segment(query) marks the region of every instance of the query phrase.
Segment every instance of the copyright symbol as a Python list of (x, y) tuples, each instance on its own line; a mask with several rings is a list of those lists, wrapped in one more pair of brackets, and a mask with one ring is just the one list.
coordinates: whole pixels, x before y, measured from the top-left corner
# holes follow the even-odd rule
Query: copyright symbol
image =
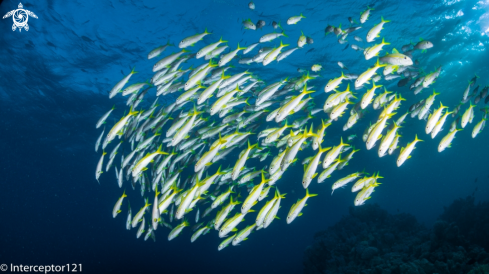
[(1, 266), (0, 264), (0, 270), (3, 271), (7, 271), (8, 270), (8, 266), (6, 264), (2, 264)]

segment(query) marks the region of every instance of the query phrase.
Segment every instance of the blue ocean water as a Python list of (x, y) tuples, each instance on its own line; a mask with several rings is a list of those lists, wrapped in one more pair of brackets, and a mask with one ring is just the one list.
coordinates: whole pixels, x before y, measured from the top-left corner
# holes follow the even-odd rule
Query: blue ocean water
[[(384, 178), (368, 203), (377, 203), (391, 213), (404, 212), (413, 214), (428, 227), (452, 200), (474, 194), (477, 200), (487, 201), (489, 196), (489, 174), (487, 166), (489, 147), (487, 129), (474, 139), (470, 135), (474, 123), (458, 133), (451, 148), (441, 153), (436, 152), (440, 136), (433, 140), (424, 133), (425, 122), (409, 118), (400, 130), (402, 147), (417, 135), (425, 142), (418, 143), (410, 159), (400, 169), (395, 165), (395, 156), (378, 158), (376, 150), (367, 151), (360, 137), (365, 129), (378, 115), (372, 111), (350, 130), (343, 133), (344, 116), (327, 130), (325, 146), (338, 145), (340, 136), (359, 135), (351, 144), (361, 149), (346, 168), (321, 185), (313, 182), (309, 191), (320, 195), (310, 199), (303, 215), (288, 226), (285, 217), (291, 205), (304, 196), (304, 190), (300, 184), (303, 172), (300, 164), (291, 167), (277, 185), (286, 195), (277, 220), (267, 229), (254, 232), (241, 246), (216, 250), (221, 240), (215, 231), (190, 244), (190, 229), (169, 243), (166, 238), (169, 230), (156, 230), (156, 242), (136, 239), (134, 230), (125, 230), (125, 211), (114, 220), (111, 215), (113, 205), (121, 195), (113, 170), (101, 176), (99, 185), (93, 176), (100, 156), (93, 148), (100, 131), (94, 126), (99, 117), (116, 104), (116, 109), (106, 125), (112, 125), (127, 111), (123, 97), (108, 98), (108, 91), (134, 67), (139, 73), (134, 75), (130, 82), (141, 82), (150, 78), (155, 60), (146, 60), (150, 50), (169, 41), (176, 43), (207, 28), (213, 34), (189, 49), (193, 52), (223, 36), (231, 49), (256, 42), (262, 35), (273, 31), (271, 21), (281, 22), (288, 37), (282, 41), (293, 46), (302, 32), (315, 41), (280, 62), (267, 65), (239, 65), (235, 59), (235, 73), (248, 69), (268, 83), (287, 77), (299, 77), (298, 68), (308, 69), (314, 64), (322, 64), (321, 77), (311, 82), (321, 93), (327, 81), (340, 75), (341, 70), (336, 63), (342, 61), (352, 73), (361, 73), (375, 61), (365, 61), (363, 54), (339, 44), (332, 34), (325, 37), (324, 30), (327, 24), (349, 26), (348, 16), (358, 21), (359, 14), (369, 5), (374, 8), (365, 26), (353, 34), (364, 38), (369, 29), (383, 17), (389, 20), (381, 34), (391, 45), (386, 48), (389, 52), (419, 38), (429, 39), (435, 46), (427, 52), (413, 55), (425, 72), (434, 71), (439, 65), (444, 69), (433, 87), (440, 93), (434, 105), (438, 107), (440, 101), (451, 108), (457, 105), (469, 80), (476, 74), (481, 77), (476, 82), (482, 87), (488, 84), (489, 1), (277, 1), (255, 2), (256, 10), (249, 10), (247, 1), (52, 1), (23, 1), (24, 8), (35, 13), (39, 19), (29, 18), (29, 31), (12, 31), (12, 18), (0, 20), (0, 114), (0, 148), (3, 171), (0, 187), (1, 227), (0, 264), (83, 264), (83, 271), (92, 273), (133, 271), (143, 273), (207, 272), (218, 273), (295, 273), (302, 272), (303, 253), (315, 233), (337, 222), (353, 204), (354, 195), (347, 188), (331, 194), (330, 184), (335, 180), (357, 171), (379, 172)], [(399, 88), (393, 82), (386, 82), (388, 90), (399, 91), (408, 101), (401, 106), (402, 112), (415, 102), (431, 94), (431, 88), (415, 96), (407, 87)], [(267, 25), (260, 31), (243, 30), (241, 21), (249, 17), (253, 22), (264, 20)], [(135, 192), (126, 184), (134, 215), (143, 203), (137, 187)], [(0, 4), (1, 16), (18, 7), (19, 2), (6, 0)], [(296, 25), (285, 25), (287, 18), (301, 13), (306, 17)], [(474, 122), (482, 118), (483, 101), (478, 104)], [(310, 149), (299, 154), (300, 160), (314, 154)], [(320, 108), (327, 96), (322, 93), (316, 99)], [(154, 93), (145, 105), (153, 102)], [(198, 64), (189, 62), (185, 67)], [(176, 52), (174, 48), (164, 53)]]

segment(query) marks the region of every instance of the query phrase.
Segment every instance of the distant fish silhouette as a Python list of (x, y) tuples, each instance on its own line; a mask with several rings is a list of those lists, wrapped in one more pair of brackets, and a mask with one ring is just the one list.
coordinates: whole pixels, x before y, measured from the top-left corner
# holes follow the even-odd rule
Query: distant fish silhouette
[(405, 78), (399, 81), (397, 85), (398, 87), (402, 87), (406, 85), (411, 79), (411, 77), (407, 77), (409, 78)]
[(476, 187), (472, 194), (472, 196), (475, 196), (475, 194), (478, 189), (478, 187)]
[(478, 180), (478, 178), (476, 178), (474, 182), (477, 182)]
[(306, 54), (314, 50), (314, 48), (312, 48), (306, 52)]
[(346, 50), (349, 46), (349, 44), (346, 45), (346, 46), (342, 51)]
[(85, 36), (81, 36), (82, 39), (87, 42), (93, 42), (93, 40)]

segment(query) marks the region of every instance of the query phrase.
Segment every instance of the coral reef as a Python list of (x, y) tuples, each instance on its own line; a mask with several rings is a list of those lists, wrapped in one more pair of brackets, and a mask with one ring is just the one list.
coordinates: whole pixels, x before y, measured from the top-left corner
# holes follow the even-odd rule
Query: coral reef
[(489, 202), (481, 203), (475, 205), (473, 196), (468, 196), (467, 198), (455, 200), (449, 207), (444, 209), (444, 213), (439, 218), (449, 223), (454, 223), (459, 228), (460, 232), (469, 242), (477, 244), (489, 251)]
[(418, 223), (414, 216), (404, 213), (392, 215), (383, 210), (376, 204), (350, 208), (350, 214), (331, 227), (315, 235), (313, 244), (306, 249), (304, 256), (304, 273), (326, 273), (359, 274), (364, 273), (377, 274), (394, 274), (469, 273), (487, 273), (489, 258), (489, 254), (486, 250), (489, 239), (489, 202), (475, 205), (473, 197), (454, 201), (443, 213), (432, 229), (428, 229)]
[(489, 274), (489, 265), (481, 265), (473, 268), (468, 274)]

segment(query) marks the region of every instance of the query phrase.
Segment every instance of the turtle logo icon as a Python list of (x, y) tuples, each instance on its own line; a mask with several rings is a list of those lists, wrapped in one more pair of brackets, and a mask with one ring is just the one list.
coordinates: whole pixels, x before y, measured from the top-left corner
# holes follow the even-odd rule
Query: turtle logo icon
[(19, 2), (18, 9), (10, 11), (5, 16), (4, 14), (3, 19), (7, 18), (11, 16), (13, 17), (13, 23), (12, 30), (14, 31), (18, 28), (20, 33), (22, 29), (23, 27), (27, 32), (29, 29), (29, 27), (27, 23), (28, 21), (29, 16), (33, 16), (32, 17), (37, 19), (38, 17), (32, 12), (28, 10), (23, 9), (23, 5)]

